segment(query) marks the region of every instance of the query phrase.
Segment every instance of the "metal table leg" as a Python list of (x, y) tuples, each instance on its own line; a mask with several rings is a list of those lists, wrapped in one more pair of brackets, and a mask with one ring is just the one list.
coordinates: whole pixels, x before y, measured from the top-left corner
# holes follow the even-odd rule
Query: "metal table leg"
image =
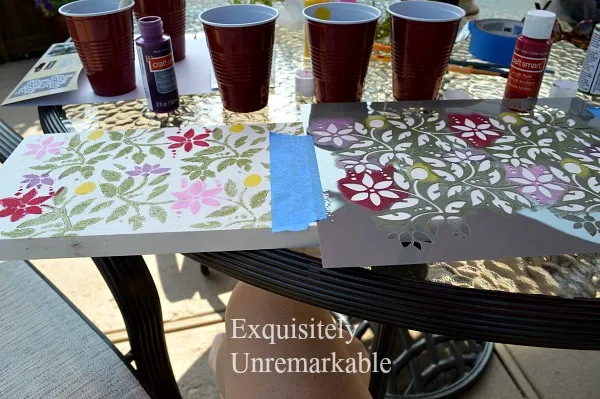
[[(376, 367), (373, 361), (376, 352), (379, 363), (384, 358), (391, 359), (393, 349), (395, 328), (391, 325), (381, 324), (371, 353), (372, 367)], [(369, 391), (373, 399), (384, 399), (386, 395), (388, 379), (388, 376), (379, 369), (379, 365), (377, 365), (377, 372), (372, 371), (370, 378)]]
[(123, 257), (93, 258), (94, 262), (105, 280), (118, 305), (123, 317), (131, 346), (131, 352), (135, 361), (139, 377), (152, 392), (149, 392), (152, 397), (159, 398), (180, 399), (181, 397), (171, 366), (166, 345), (160, 301), (156, 287), (142, 256), (125, 256)]

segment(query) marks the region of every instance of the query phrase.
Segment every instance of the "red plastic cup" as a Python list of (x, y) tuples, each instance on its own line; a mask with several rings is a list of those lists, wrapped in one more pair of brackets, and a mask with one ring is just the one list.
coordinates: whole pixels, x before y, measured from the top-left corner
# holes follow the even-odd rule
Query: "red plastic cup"
[(239, 112), (252, 112), (264, 108), (268, 102), (272, 58), (275, 30), (275, 21), (278, 16), (278, 10), (263, 5), (249, 4), (243, 5), (229, 5), (213, 8), (203, 12), (200, 17), (204, 27), (212, 62), (224, 107), (230, 111)]
[(133, 42), (133, 23), (132, 8), (134, 4), (133, 0), (129, 0), (126, 6), (119, 9), (120, 0), (81, 0), (61, 6), (59, 11), (65, 18), (68, 29), (94, 93), (100, 96), (115, 96), (124, 94), (133, 90), (136, 86), (135, 71), (135, 62)]
[(136, 19), (148, 16), (157, 16), (162, 19), (164, 32), (171, 37), (173, 52), (175, 61), (179, 61), (185, 58), (185, 54), (186, 8), (186, 0), (136, 0), (133, 10)]
[(437, 2), (405, 1), (388, 5), (388, 12), (392, 15), (390, 32), (392, 63), (392, 82), (394, 99), (402, 101), (431, 100), (436, 99), (440, 90), (459, 27), (460, 21), (465, 15), (465, 11), (459, 7), (449, 4)]
[(303, 10), (303, 14), (307, 21), (309, 46), (314, 79), (316, 100), (320, 103), (335, 102), (355, 102), (360, 101), (374, 41), (377, 22), (381, 15), (380, 11), (374, 7), (357, 3), (322, 3), (307, 7)]

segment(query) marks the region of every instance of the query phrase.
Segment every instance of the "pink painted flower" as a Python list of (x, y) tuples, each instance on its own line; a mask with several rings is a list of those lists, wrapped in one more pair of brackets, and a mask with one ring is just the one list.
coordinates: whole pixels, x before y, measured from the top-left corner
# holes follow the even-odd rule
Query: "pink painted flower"
[(215, 197), (223, 191), (222, 187), (218, 185), (212, 188), (208, 188), (208, 185), (202, 181), (198, 181), (188, 186), (186, 181), (182, 186), (186, 187), (184, 191), (176, 192), (171, 193), (177, 198), (177, 201), (173, 204), (172, 209), (190, 209), (193, 214), (197, 214), (203, 205), (215, 207), (220, 206), (220, 202)]
[(450, 129), (459, 137), (466, 141), (471, 146), (475, 148), (483, 148), (489, 146), (497, 139), (502, 136), (502, 132), (495, 128), (489, 118), (475, 113), (470, 115), (454, 114), (448, 115)]
[(39, 143), (29, 144), (25, 145), (29, 150), (23, 155), (28, 156), (36, 155), (35, 156), (36, 159), (40, 159), (44, 157), (48, 153), (55, 155), (60, 154), (60, 147), (64, 142), (53, 142), (54, 138), (55, 137), (51, 136), (47, 138), (46, 137), (43, 141), (40, 137), (37, 141)]
[(537, 202), (546, 205), (551, 204), (561, 199), (566, 192), (565, 188), (560, 185), (562, 182), (556, 179), (554, 175), (548, 170), (541, 166), (535, 165), (528, 167), (515, 167), (503, 165), (507, 181), (520, 185), (519, 191)]

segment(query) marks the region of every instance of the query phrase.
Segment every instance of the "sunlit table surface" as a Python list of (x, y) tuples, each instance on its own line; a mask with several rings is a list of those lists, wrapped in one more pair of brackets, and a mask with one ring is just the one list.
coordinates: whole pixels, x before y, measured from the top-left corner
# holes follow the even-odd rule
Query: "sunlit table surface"
[[(207, 94), (181, 97), (181, 107), (174, 113), (167, 115), (154, 114), (148, 110), (145, 99), (122, 102), (63, 106), (66, 116), (65, 124), (72, 130), (83, 131), (112, 128), (117, 129), (229, 124), (238, 123), (295, 122), (300, 120), (300, 105), (313, 102), (314, 99), (295, 95), (294, 73), (310, 66), (309, 60), (303, 57), (303, 32), (277, 27), (273, 72), (275, 85), (271, 89), (268, 106), (261, 111), (245, 114), (236, 114), (223, 109), (218, 92)], [(553, 257), (521, 258), (499, 261), (491, 261), (440, 263), (430, 265), (426, 280), (447, 284), (491, 290), (570, 297), (581, 297), (594, 298), (600, 297), (600, 265), (595, 254)], [(547, 96), (553, 81), (557, 79), (577, 80), (585, 52), (566, 42), (560, 42), (553, 45), (548, 65), (555, 73), (545, 75), (540, 96)], [(463, 89), (474, 99), (502, 98), (506, 80), (500, 77), (447, 73), (442, 90)], [(362, 101), (392, 101), (391, 76), (391, 64), (380, 61), (372, 61), (368, 72)], [(188, 30), (190, 36), (204, 40), (197, 17), (201, 10), (225, 2), (212, 0), (188, 0)], [(482, 12), (480, 18), (507, 17), (505, 9), (500, 10), (487, 1), (481, 1)], [(473, 59), (468, 52), (469, 40), (456, 43), (452, 57), (459, 59)], [(527, 9), (519, 2), (510, 1), (518, 5), (513, 19), (520, 19)], [(593, 97), (577, 94), (581, 98), (591, 103), (597, 102)]]

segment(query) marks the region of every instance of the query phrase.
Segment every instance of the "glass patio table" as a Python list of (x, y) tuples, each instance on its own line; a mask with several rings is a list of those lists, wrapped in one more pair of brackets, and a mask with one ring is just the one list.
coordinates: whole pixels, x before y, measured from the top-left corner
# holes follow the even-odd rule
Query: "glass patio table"
[[(563, 348), (600, 349), (600, 259), (595, 253), (490, 261), (439, 263), (427, 265), (341, 269), (323, 269), (318, 258), (299, 252), (282, 249), (273, 250), (186, 254), (204, 265), (264, 289), (311, 304), (381, 324), (375, 349), (384, 353), (392, 352), (392, 325), (428, 332), (435, 340), (438, 334), (488, 341)], [(218, 93), (183, 96), (179, 110), (166, 116), (149, 112), (144, 100), (38, 108), (44, 133), (118, 129), (277, 122), (296, 122), (300, 120), (300, 105), (312, 103), (313, 99), (294, 95), (294, 73), (310, 64), (303, 56), (303, 34), (277, 27), (273, 72), (274, 80), (267, 108), (254, 113), (238, 114), (224, 110)], [(179, 397), (166, 349), (159, 301), (153, 281), (141, 256), (93, 258), (117, 300), (123, 314), (137, 365), (147, 369), (158, 397)], [(585, 53), (567, 42), (554, 44), (548, 66), (556, 72), (545, 76), (540, 97), (547, 96), (554, 79), (576, 79)], [(500, 77), (447, 73), (442, 90), (463, 89), (474, 99), (502, 98), (506, 80)], [(392, 101), (390, 63), (372, 60), (367, 77), (363, 102)], [(208, 1), (188, 2), (188, 31), (191, 38), (203, 39), (197, 16), (200, 10), (213, 5)], [(374, 397), (384, 397), (387, 388), (385, 378), (374, 374), (371, 381), (371, 391)], [(453, 58), (470, 59), (468, 41), (456, 43)], [(484, 369), (486, 360), (472, 361), (466, 369)], [(594, 103), (593, 97), (579, 95), (582, 100)], [(454, 394), (465, 388), (464, 384), (448, 392)], [(478, 354), (483, 351), (482, 347), (472, 351)]]

